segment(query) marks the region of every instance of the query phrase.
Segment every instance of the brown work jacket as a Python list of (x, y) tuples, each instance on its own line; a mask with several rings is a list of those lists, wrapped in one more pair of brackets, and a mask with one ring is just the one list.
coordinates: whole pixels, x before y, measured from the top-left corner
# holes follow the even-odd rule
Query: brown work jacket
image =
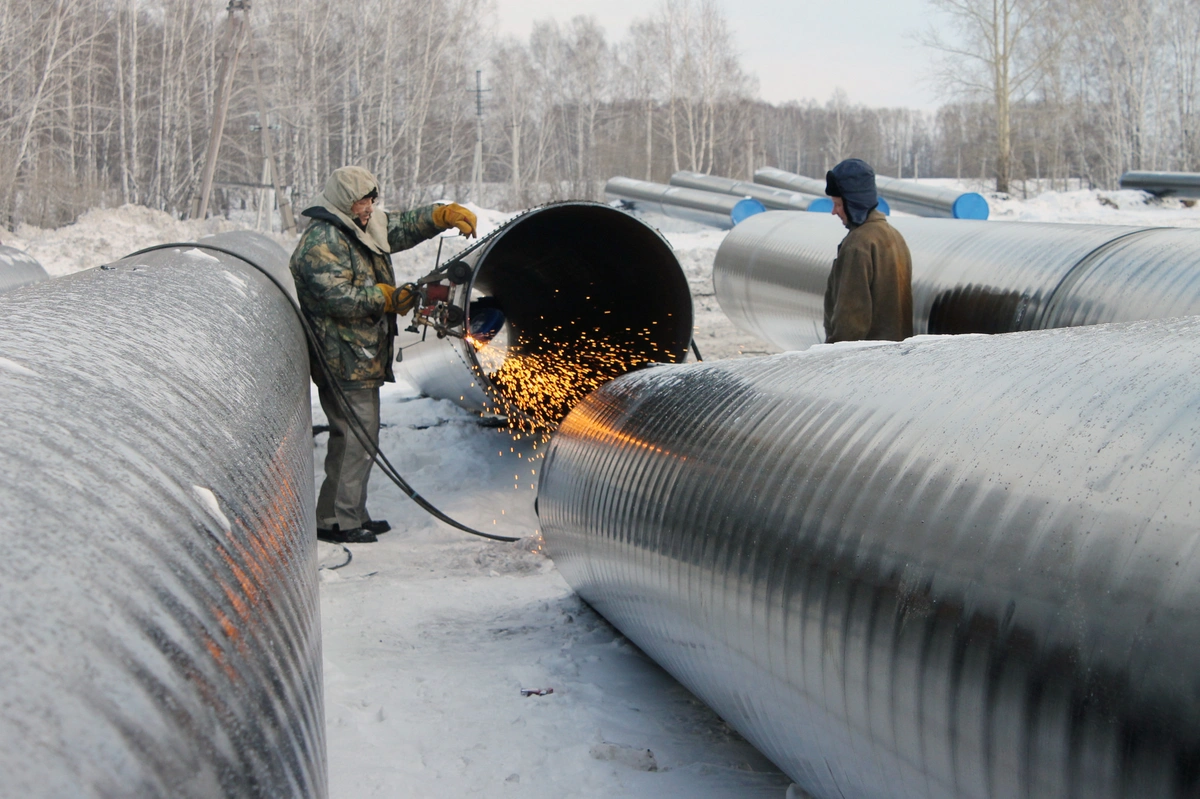
[(909, 250), (901, 234), (889, 224), (885, 215), (873, 209), (863, 224), (849, 231), (841, 243), (828, 280), (824, 300), (824, 323), (827, 343), (857, 340), (901, 340), (913, 335), (912, 291), (911, 284), (912, 262)]

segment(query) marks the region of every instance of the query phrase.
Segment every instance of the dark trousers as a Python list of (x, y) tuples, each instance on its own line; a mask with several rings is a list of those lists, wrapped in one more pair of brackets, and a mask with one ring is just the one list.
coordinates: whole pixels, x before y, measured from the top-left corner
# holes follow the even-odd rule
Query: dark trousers
[[(355, 529), (371, 519), (366, 508), (368, 482), (373, 461), (371, 451), (361, 443), (335, 400), (332, 390), (321, 381), (318, 385), (320, 404), (328, 419), (330, 428), (327, 453), (324, 466), (325, 476), (318, 497), (316, 512), (318, 528), (332, 528), (335, 523), (342, 530)], [(380, 408), (379, 389), (342, 390), (350, 407), (361, 421), (371, 442), (377, 444), (380, 426)]]

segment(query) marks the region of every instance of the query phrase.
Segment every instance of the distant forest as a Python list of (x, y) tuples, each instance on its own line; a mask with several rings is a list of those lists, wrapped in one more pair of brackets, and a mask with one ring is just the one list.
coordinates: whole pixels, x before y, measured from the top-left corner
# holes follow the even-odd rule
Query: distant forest
[[(726, 19), (711, 0), (663, 0), (613, 42), (591, 18), (535, 25), (528, 40), (498, 39), (485, 28), (485, 0), (233, 0), (0, 0), (0, 222), (63, 225), (89, 207), (133, 202), (185, 216), (197, 196), (222, 62), (236, 63), (210, 213), (221, 213), (265, 183), (263, 125), (276, 154), (280, 179), (297, 205), (311, 197), (337, 165), (360, 163), (379, 175), (391, 207), (444, 196), (472, 200), (477, 135), (488, 201), (510, 209), (565, 198), (602, 198), (605, 179), (616, 174), (661, 181), (680, 168), (743, 178), (769, 164), (815, 177), (851, 154), (866, 159), (887, 176), (976, 178), (1001, 191), (1019, 191), (1025, 179), (1113, 188), (1125, 169), (1200, 170), (1200, 3), (1195, 0), (929, 0), (953, 25), (925, 35), (947, 102), (936, 113), (856, 105), (841, 90), (823, 102), (764, 103), (742, 65)], [(486, 90), (476, 98), (476, 69)]]

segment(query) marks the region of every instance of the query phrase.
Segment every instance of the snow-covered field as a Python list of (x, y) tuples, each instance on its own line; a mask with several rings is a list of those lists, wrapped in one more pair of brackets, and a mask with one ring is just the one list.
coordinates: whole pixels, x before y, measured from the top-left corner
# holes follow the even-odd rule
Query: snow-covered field
[[(325, 670), (325, 699), (331, 796), (340, 799), (367, 797), (773, 797), (783, 799), (790, 781), (704, 706), (575, 597), (541, 549), (533, 503), (538, 462), (500, 430), (478, 426), (476, 417), (447, 402), (424, 398), (403, 382), (383, 390), (381, 447), (415, 487), (448, 514), (469, 525), (523, 539), (515, 544), (492, 544), (447, 528), (426, 515), (383, 478), (371, 481), (372, 515), (390, 520), (394, 529), (373, 545), (352, 546), (353, 560), (341, 569), (321, 568)], [(30, 251), (54, 276), (108, 262), (149, 244), (189, 239), (235, 226), (227, 221), (181, 222), (142, 207), (92, 211), (70, 227), (49, 231), (25, 227), (0, 233), (0, 241)], [(1200, 227), (1200, 209), (1172, 201), (1147, 203), (1142, 193), (1079, 191), (1047, 194), (1028, 200), (991, 198), (993, 219)], [(712, 295), (711, 266), (723, 232), (656, 219), (675, 248), (696, 298), (696, 339), (706, 359), (762, 354), (774, 349), (737, 330), (724, 318)], [(414, 278), (433, 267), (437, 243), (427, 243), (396, 258), (401, 278)], [(322, 563), (337, 567), (347, 556), (342, 548), (321, 544)], [(484, 227), (502, 223), (504, 214), (479, 211)], [(319, 480), (325, 435), (315, 441)], [(526, 689), (554, 689), (545, 696), (522, 696)], [(324, 423), (313, 392), (314, 424)], [(296, 238), (276, 237), (289, 250)]]

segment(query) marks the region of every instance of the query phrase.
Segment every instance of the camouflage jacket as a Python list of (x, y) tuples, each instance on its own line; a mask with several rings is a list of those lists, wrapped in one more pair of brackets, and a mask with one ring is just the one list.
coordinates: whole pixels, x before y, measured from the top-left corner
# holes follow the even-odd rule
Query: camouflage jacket
[[(394, 380), (392, 368), (394, 341), (397, 328), (394, 314), (384, 313), (385, 297), (376, 284), (396, 285), (390, 256), (369, 250), (342, 221), (324, 207), (315, 206), (302, 212), (312, 219), (289, 262), (301, 306), (320, 343), (332, 377), (346, 390), (377, 388), (384, 382)], [(392, 252), (407, 249), (440, 233), (433, 221), (433, 204), (402, 212), (387, 212), (387, 239)], [(319, 375), (319, 361), (310, 355), (312, 375)]]

